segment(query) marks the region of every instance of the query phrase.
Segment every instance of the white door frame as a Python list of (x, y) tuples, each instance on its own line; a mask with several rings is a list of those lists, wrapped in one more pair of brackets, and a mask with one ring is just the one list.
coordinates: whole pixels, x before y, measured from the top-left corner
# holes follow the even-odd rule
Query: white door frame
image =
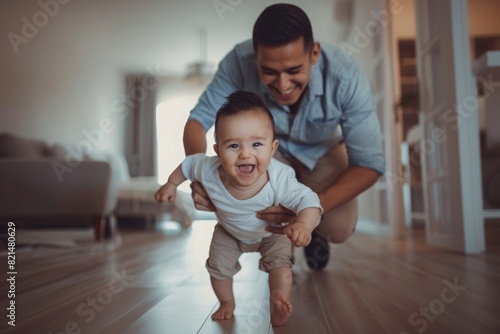
[[(372, 71), (374, 79), (374, 100), (382, 130), (382, 141), (386, 163), (386, 171), (384, 176), (380, 178), (375, 187), (377, 194), (377, 205), (379, 212), (377, 225), (379, 234), (385, 235), (397, 238), (404, 238), (406, 234), (406, 219), (404, 209), (403, 187), (404, 179), (401, 161), (401, 140), (392, 101), (396, 101), (393, 76), (393, 65), (392, 25), (389, 19), (387, 24), (381, 26), (381, 33), (373, 40), (372, 59)], [(389, 4), (384, 1), (379, 1), (380, 8), (374, 8), (375, 12), (388, 11)]]
[[(416, 44), (421, 112), (420, 116), (422, 131), (422, 169), (426, 218), (426, 238), (429, 243), (437, 246), (462, 252), (466, 254), (478, 254), (485, 250), (479, 146), (479, 129), (477, 115), (477, 98), (470, 56), (467, 9), (467, 0), (420, 0), (415, 2), (417, 37)], [(434, 144), (435, 150), (427, 155), (425, 144)]]

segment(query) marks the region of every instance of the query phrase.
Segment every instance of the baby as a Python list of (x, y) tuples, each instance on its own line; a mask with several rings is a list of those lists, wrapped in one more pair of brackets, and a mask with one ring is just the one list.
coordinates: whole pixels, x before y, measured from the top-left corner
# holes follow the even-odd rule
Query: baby
[[(236, 91), (229, 96), (227, 102), (218, 111), (215, 122), (215, 141), (214, 150), (218, 156), (210, 157), (200, 154), (188, 156), (169, 177), (167, 182), (154, 194), (158, 202), (174, 201), (177, 187), (187, 179), (200, 182), (204, 187), (215, 207), (218, 223), (215, 227), (206, 266), (210, 274), (212, 287), (220, 303), (220, 307), (212, 316), (213, 320), (231, 319), (235, 308), (235, 303), (232, 286), (234, 276), (241, 268), (238, 259), (243, 252), (260, 252), (259, 269), (269, 273), (270, 302), (271, 322), (273, 326), (280, 326), (284, 324), (292, 312), (292, 305), (289, 299), (292, 281), (291, 259), (293, 246), (300, 247), (308, 245), (311, 239), (311, 233), (318, 224), (322, 209), (317, 195), (307, 187), (298, 182), (292, 168), (272, 158), (279, 144), (275, 138), (273, 117), (258, 95), (243, 91)], [(256, 218), (256, 212), (279, 204), (297, 213), (297, 221), (285, 228), (286, 235), (276, 234), (266, 231), (267, 223)]]

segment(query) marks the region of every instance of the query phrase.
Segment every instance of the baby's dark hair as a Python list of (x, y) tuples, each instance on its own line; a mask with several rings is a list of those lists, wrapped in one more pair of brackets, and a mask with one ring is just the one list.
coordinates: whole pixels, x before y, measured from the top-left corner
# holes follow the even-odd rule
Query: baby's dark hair
[(293, 42), (302, 37), (304, 38), (304, 51), (311, 52), (314, 42), (312, 29), (310, 21), (306, 13), (300, 7), (290, 4), (282, 3), (269, 6), (260, 14), (255, 23), (253, 30), (253, 46), (256, 53), (258, 45), (271, 46), (282, 46)]
[(214, 135), (215, 137), (215, 141), (217, 144), (217, 133), (218, 125), (220, 117), (227, 116), (235, 115), (251, 111), (258, 111), (263, 113), (267, 115), (271, 123), (272, 128), (273, 132), (273, 141), (275, 138), (275, 125), (273, 116), (269, 109), (265, 105), (261, 98), (257, 94), (250, 92), (246, 91), (238, 90), (229, 95), (225, 104), (222, 105), (216, 114)]

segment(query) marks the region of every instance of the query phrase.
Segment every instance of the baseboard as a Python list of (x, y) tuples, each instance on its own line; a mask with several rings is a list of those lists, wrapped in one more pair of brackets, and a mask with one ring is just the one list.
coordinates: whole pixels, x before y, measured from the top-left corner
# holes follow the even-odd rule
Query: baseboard
[(358, 219), (358, 221), (356, 227), (356, 232), (366, 233), (367, 234), (378, 235), (380, 231), (379, 230), (378, 222), (374, 220), (366, 219)]

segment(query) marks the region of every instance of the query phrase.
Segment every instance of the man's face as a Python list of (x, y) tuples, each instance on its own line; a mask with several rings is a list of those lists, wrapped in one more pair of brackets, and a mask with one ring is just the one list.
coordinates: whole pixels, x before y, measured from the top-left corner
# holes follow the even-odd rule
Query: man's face
[(311, 74), (312, 65), (317, 62), (320, 52), (320, 47), (318, 43), (314, 43), (313, 49), (310, 52), (305, 50), (303, 36), (297, 40), (289, 44), (282, 46), (272, 46), (258, 45), (256, 53), (256, 61), (261, 81), (269, 90), (278, 103), (285, 105), (292, 105), (299, 101), (308, 84)]

